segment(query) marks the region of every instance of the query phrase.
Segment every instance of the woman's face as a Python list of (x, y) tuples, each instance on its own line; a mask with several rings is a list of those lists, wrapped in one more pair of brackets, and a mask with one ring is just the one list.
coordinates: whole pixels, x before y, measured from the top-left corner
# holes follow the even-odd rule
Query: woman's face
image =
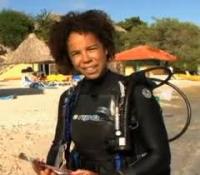
[(70, 58), (71, 62), (75, 69), (85, 76), (88, 79), (95, 79), (101, 76), (105, 69), (107, 64), (107, 60), (106, 56), (107, 54), (107, 50), (103, 47), (102, 43), (98, 40), (94, 34), (90, 33), (84, 33), (72, 32), (69, 36), (68, 40), (67, 41), (67, 48)]

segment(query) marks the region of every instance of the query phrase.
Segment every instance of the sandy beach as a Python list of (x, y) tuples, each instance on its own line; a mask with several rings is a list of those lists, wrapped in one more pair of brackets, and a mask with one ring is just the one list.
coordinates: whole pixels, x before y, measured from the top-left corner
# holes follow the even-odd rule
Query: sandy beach
[[(20, 81), (16, 80), (10, 81), (0, 81), (0, 96), (5, 95), (16, 95), (15, 99), (0, 100), (0, 169), (0, 175), (34, 175), (31, 165), (29, 163), (19, 159), (18, 156), (21, 152), (23, 152), (32, 157), (45, 158), (52, 141), (54, 134), (57, 117), (57, 110), (59, 97), (62, 92), (70, 86), (61, 86), (54, 89), (35, 90), (25, 89), (22, 87)], [(177, 86), (189, 93), (197, 93), (200, 88), (200, 82), (179, 80), (173, 80), (173, 83), (179, 85)], [(179, 152), (174, 154), (172, 162), (172, 166), (174, 174), (179, 175), (179, 173), (183, 175), (185, 171), (180, 170), (183, 165), (179, 162), (184, 155)], [(172, 153), (178, 149), (178, 147), (181, 143), (181, 141), (172, 144)], [(181, 137), (182, 141), (184, 142), (184, 137)]]
[(16, 95), (16, 99), (6, 100), (0, 100), (0, 112), (1, 110), (0, 119), (0, 174), (3, 175), (13, 174), (18, 175), (31, 175), (35, 174), (32, 170), (31, 166), (29, 163), (19, 159), (18, 156), (21, 151), (32, 157), (43, 158), (45, 159), (48, 150), (54, 135), (54, 132), (57, 119), (57, 112), (59, 96), (64, 90), (68, 88), (67, 86), (59, 87), (55, 89), (46, 89), (42, 91), (31, 89), (24, 94), (20, 91), (25, 91), (25, 89), (21, 86), (20, 81), (7, 81), (5, 82), (0, 82), (0, 88), (1, 94), (3, 90), (4, 95), (8, 92)]

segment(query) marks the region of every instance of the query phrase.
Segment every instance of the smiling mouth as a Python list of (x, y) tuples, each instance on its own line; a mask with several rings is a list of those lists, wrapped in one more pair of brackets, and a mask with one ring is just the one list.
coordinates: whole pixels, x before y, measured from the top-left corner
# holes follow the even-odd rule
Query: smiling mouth
[(84, 69), (86, 73), (90, 74), (95, 73), (97, 69), (95, 68), (97, 67), (89, 67)]

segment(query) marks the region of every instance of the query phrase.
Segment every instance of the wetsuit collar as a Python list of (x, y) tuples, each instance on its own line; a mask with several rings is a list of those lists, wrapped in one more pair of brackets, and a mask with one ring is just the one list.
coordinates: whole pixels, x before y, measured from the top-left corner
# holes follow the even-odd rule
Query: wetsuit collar
[(85, 80), (91, 83), (98, 83), (102, 82), (105, 78), (106, 76), (107, 78), (108, 73), (109, 75), (110, 70), (106, 68), (105, 70), (101, 75), (101, 76), (95, 79), (89, 79), (85, 78)]

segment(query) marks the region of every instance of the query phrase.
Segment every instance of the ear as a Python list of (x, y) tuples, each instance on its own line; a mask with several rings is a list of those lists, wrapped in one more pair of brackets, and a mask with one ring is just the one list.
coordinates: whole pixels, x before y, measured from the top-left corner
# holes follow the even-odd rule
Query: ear
[(105, 49), (105, 54), (108, 59), (108, 51), (109, 50)]

